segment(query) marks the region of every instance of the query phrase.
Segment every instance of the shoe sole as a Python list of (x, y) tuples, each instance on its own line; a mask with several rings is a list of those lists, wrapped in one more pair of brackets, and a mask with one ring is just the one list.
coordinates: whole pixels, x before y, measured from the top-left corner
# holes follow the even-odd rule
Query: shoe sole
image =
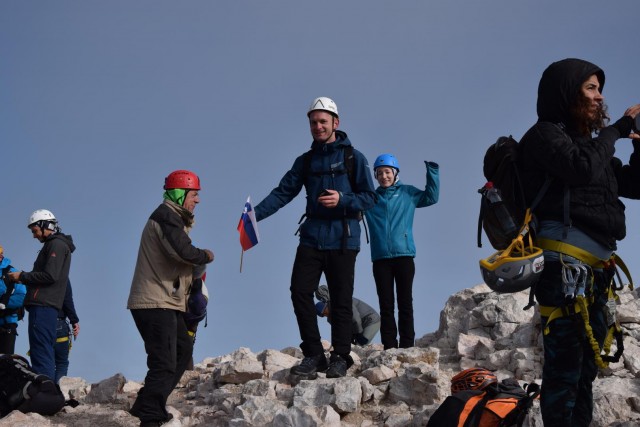
[(316, 369), (316, 371), (312, 373), (299, 373), (293, 370), (297, 367), (294, 367), (290, 369), (290, 373), (291, 375), (302, 376), (310, 376), (315, 375), (315, 377), (317, 377), (317, 373), (325, 373), (329, 368), (328, 364), (327, 366), (322, 368), (323, 369)]
[(344, 375), (339, 374), (327, 373), (326, 378), (330, 378), (332, 379), (337, 378), (341, 378), (346, 376), (346, 374)]
[(318, 373), (316, 372), (310, 374), (306, 374), (291, 372), (290, 370), (290, 375), (294, 376), (298, 380), (314, 380), (318, 378)]

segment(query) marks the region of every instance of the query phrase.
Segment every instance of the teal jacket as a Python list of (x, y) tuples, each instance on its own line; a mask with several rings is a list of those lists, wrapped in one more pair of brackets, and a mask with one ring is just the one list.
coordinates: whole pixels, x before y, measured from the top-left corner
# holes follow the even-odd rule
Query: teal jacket
[[(23, 307), (26, 293), (26, 286), (21, 283), (15, 283), (11, 294), (7, 301), (5, 309), (0, 309), (0, 325), (11, 324), (17, 324), (18, 320), (17, 310)], [(12, 267), (10, 259), (5, 257), (0, 263), (0, 269), (4, 271), (6, 268), (10, 272), (19, 271)], [(0, 278), (0, 301), (2, 301), (5, 293), (7, 292), (7, 288), (6, 284), (2, 278)]]
[(406, 185), (399, 181), (387, 188), (378, 187), (376, 191), (378, 198), (376, 205), (365, 212), (367, 222), (371, 236), (370, 244), (372, 261), (383, 259), (408, 256), (415, 257), (416, 251), (412, 230), (415, 208), (421, 208), (437, 203), (439, 196), (439, 164), (425, 161), (426, 169), (426, 185), (424, 191), (410, 185)]

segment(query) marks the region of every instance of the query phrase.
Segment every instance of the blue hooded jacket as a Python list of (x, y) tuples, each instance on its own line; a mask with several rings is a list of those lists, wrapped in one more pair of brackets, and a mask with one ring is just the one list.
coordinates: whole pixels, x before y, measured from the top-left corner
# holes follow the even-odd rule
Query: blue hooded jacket
[[(347, 237), (344, 249), (360, 250), (360, 228), (358, 214), (372, 207), (376, 200), (373, 182), (366, 159), (360, 152), (354, 149), (353, 176), (356, 188), (352, 189), (347, 173), (340, 173), (344, 168), (344, 148), (351, 144), (345, 132), (336, 131), (336, 141), (328, 143), (313, 142), (310, 170), (306, 177), (304, 171), (304, 154), (298, 157), (291, 168), (284, 176), (277, 187), (255, 207), (256, 220), (260, 221), (272, 215), (295, 198), (304, 186), (307, 194), (306, 212), (307, 218), (300, 228), (300, 244), (322, 250), (331, 250), (342, 249), (343, 230)], [(335, 190), (340, 193), (340, 200), (337, 207), (332, 209), (326, 208), (316, 201), (324, 189)], [(348, 229), (344, 230), (343, 220)]]
[(415, 257), (416, 251), (412, 229), (415, 209), (432, 205), (438, 202), (439, 194), (439, 166), (432, 162), (426, 162), (426, 185), (424, 191), (410, 185), (406, 185), (399, 181), (387, 188), (379, 187), (376, 190), (378, 197), (378, 201), (376, 205), (365, 213), (371, 236), (371, 255), (372, 261), (388, 258), (393, 258), (405, 256)]
[[(17, 324), (18, 320), (18, 316), (15, 310), (21, 307), (23, 307), (26, 294), (26, 286), (21, 283), (15, 283), (13, 291), (6, 305), (6, 310), (0, 310), (0, 325), (3, 325), (13, 323)], [(0, 263), (0, 269), (4, 270), (6, 268), (10, 266), (11, 262), (9, 258), (4, 257)], [(7, 287), (4, 281), (0, 277), (0, 296), (3, 296), (7, 291)], [(14, 272), (19, 270), (12, 267), (10, 267), (8, 272)]]

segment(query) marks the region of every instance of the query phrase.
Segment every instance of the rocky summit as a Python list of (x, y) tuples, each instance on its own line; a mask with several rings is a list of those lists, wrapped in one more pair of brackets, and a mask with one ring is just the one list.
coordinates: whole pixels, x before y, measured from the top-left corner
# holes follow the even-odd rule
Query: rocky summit
[[(300, 362), (302, 356), (300, 348), (270, 349), (255, 353), (247, 348), (241, 348), (230, 354), (206, 359), (185, 373), (179, 385), (169, 398), (168, 409), (174, 418), (165, 427), (210, 426), (274, 426), (359, 426), (425, 426), (430, 416), (449, 393), (450, 378), (462, 369), (479, 366), (495, 371), (500, 379), (512, 377), (523, 383), (540, 382), (543, 355), (541, 328), (537, 309), (523, 310), (528, 301), (528, 293), (496, 294), (483, 284), (451, 296), (441, 313), (439, 329), (418, 339), (414, 348), (383, 351), (379, 344), (353, 348), (354, 364), (344, 378), (328, 379), (322, 374), (315, 380), (298, 380), (289, 374), (289, 369)], [(623, 290), (617, 315), (624, 332), (625, 351), (621, 360), (602, 371), (594, 384), (595, 411), (592, 427), (640, 427), (640, 301), (636, 292)], [(89, 384), (81, 378), (62, 378), (61, 385), (65, 396), (81, 403), (75, 407), (68, 406), (54, 416), (47, 417), (14, 411), (0, 421), (0, 426), (20, 427), (59, 426), (123, 427), (136, 426), (140, 423), (127, 412), (141, 386), (117, 374), (96, 384)], [(543, 426), (536, 401), (524, 425), (531, 427)]]

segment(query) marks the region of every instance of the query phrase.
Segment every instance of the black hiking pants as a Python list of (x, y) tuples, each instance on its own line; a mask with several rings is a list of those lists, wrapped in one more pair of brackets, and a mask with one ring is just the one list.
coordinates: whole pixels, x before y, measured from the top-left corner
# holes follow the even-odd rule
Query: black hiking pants
[(0, 325), (0, 354), (15, 354), (15, 345), (17, 333), (17, 324), (13, 323), (6, 324)]
[[(541, 410), (544, 427), (588, 427), (592, 421), (593, 403), (592, 384), (598, 372), (594, 353), (587, 338), (584, 322), (579, 313), (555, 319), (549, 324), (550, 332), (543, 336), (544, 354), (541, 395)], [(589, 307), (589, 322), (596, 340), (601, 349), (607, 333), (607, 327), (605, 309), (608, 288), (612, 275), (611, 271), (596, 271), (594, 273), (593, 295), (594, 301)], [(545, 261), (545, 266), (540, 280), (536, 286), (535, 295), (539, 304), (545, 306), (560, 306), (564, 300), (562, 289), (561, 264), (556, 261)], [(547, 317), (541, 317), (542, 324), (547, 321)]]
[(167, 420), (166, 402), (170, 394), (179, 381), (192, 357), (193, 347), (193, 340), (188, 334), (182, 312), (166, 309), (136, 309), (131, 311), (134, 320), (144, 342), (145, 350), (147, 354), (147, 364), (148, 370), (144, 382), (144, 386), (139, 390), (137, 398), (129, 412), (144, 422), (158, 421), (162, 422)]
[(352, 301), (354, 286), (354, 274), (356, 257), (358, 252), (354, 250), (320, 250), (307, 246), (299, 245), (293, 267), (290, 290), (292, 302), (298, 325), (302, 342), (300, 346), (305, 356), (315, 356), (323, 353), (314, 300), (314, 292), (318, 287), (322, 273), (324, 273), (330, 294), (331, 310), (331, 340), (333, 348), (333, 352), (346, 357), (351, 352), (352, 328)]
[[(412, 288), (415, 271), (415, 266), (413, 258), (407, 256), (377, 260), (373, 262), (373, 273), (376, 285), (380, 308), (381, 325), (380, 330), (381, 339), (384, 349), (413, 347), (415, 338), (413, 309)], [(395, 310), (395, 296), (397, 292), (398, 323), (396, 327)]]

